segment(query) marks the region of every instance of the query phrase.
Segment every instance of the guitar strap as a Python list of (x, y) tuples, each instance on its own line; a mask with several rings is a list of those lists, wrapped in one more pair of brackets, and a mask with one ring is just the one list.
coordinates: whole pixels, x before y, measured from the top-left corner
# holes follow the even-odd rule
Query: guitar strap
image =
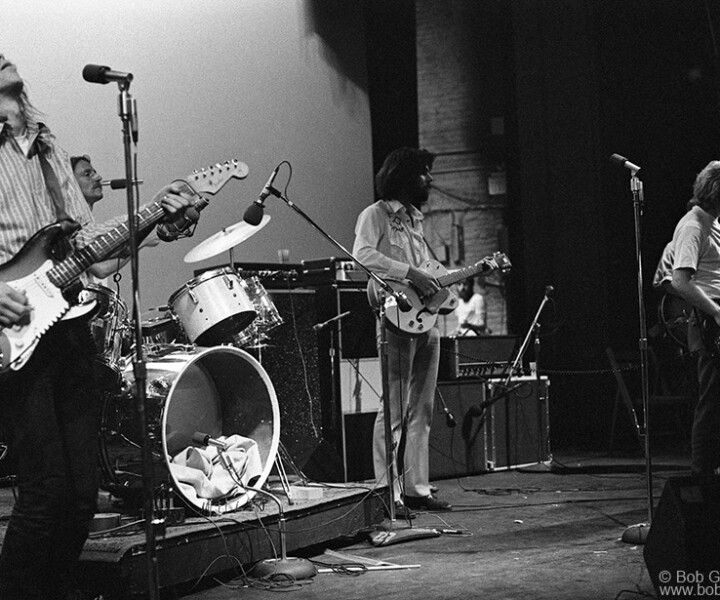
[(55, 207), (55, 212), (57, 220), (71, 219), (65, 209), (65, 203), (57, 176), (55, 172), (43, 151), (38, 150), (37, 154), (39, 159), (47, 189)]
[(423, 240), (426, 245), (427, 248), (429, 253), (432, 257), (432, 258), (438, 262), (440, 262), (436, 254), (433, 250), (431, 245), (429, 243), (425, 236), (423, 234)]

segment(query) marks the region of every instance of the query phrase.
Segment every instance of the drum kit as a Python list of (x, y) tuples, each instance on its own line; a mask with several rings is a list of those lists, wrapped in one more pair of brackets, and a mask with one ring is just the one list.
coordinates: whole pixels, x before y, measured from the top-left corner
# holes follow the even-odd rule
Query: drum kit
[[(152, 437), (155, 493), (158, 498), (174, 494), (192, 508), (204, 514), (219, 514), (240, 508), (255, 494), (235, 484), (235, 475), (241, 476), (242, 483), (261, 488), (271, 471), (279, 445), (279, 408), (272, 382), (261, 364), (260, 349), (267, 346), (270, 331), (284, 322), (258, 277), (241, 278), (231, 266), (205, 271), (172, 293), (161, 315), (141, 321), (143, 351), (147, 364), (146, 390), (148, 434)], [(90, 320), (90, 332), (98, 348), (99, 374), (105, 391), (100, 434), (100, 453), (104, 488), (118, 498), (138, 502), (142, 496), (142, 434), (135, 424), (133, 394), (134, 381), (132, 336), (127, 307), (118, 294), (103, 285), (88, 285), (84, 293), (98, 304)], [(229, 250), (232, 266), (232, 248), (264, 227), (271, 217), (265, 215), (259, 227), (242, 222), (223, 230), (194, 247), (185, 257), (185, 262), (199, 262)], [(219, 474), (213, 472), (213, 463), (223, 463), (228, 456), (237, 469), (229, 486), (218, 485)], [(226, 443), (226, 455), (218, 457), (216, 448), (197, 446), (197, 433)]]

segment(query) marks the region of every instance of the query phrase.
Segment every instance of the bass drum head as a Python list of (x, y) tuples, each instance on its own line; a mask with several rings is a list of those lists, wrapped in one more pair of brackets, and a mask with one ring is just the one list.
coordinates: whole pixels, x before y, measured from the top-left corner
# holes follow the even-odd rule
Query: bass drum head
[[(207, 450), (193, 441), (193, 437), (202, 434), (219, 440), (238, 435), (253, 441), (259, 455), (259, 465), (246, 484), (261, 489), (273, 466), (279, 441), (279, 410), (275, 392), (268, 375), (253, 356), (234, 347), (197, 348), (191, 352), (171, 346), (163, 354), (147, 357), (148, 428), (154, 440), (154, 482), (157, 497), (166, 494), (169, 487), (189, 506), (205, 514), (218, 514), (235, 510), (246, 504), (256, 493), (236, 487), (232, 493), (214, 497), (205, 496), (190, 484), (186, 476), (178, 477), (177, 457)], [(109, 482), (108, 490), (120, 497), (141, 493), (142, 467), (140, 452), (142, 440), (132, 418), (134, 397), (126, 395), (110, 399), (103, 416), (102, 452)], [(124, 375), (131, 388), (134, 383), (133, 371), (127, 368)]]

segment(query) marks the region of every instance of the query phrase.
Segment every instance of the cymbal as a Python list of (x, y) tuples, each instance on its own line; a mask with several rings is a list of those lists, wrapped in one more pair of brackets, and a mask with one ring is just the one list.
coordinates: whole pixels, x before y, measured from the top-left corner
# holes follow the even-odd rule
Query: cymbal
[(230, 249), (246, 240), (252, 236), (265, 226), (270, 220), (270, 215), (265, 214), (258, 225), (251, 225), (243, 221), (230, 226), (219, 231), (200, 243), (188, 252), (184, 258), (184, 262), (189, 263), (197, 262), (214, 257), (221, 253)]

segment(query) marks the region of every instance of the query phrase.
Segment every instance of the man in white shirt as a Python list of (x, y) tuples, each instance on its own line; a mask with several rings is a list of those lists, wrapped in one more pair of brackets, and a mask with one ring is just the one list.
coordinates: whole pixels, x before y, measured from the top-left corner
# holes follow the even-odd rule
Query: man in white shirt
[(487, 310), (484, 295), (474, 291), (474, 278), (469, 278), (459, 283), (458, 294), (459, 301), (455, 311), (458, 321), (458, 325), (455, 336), (474, 336), (488, 333), (486, 322)]

